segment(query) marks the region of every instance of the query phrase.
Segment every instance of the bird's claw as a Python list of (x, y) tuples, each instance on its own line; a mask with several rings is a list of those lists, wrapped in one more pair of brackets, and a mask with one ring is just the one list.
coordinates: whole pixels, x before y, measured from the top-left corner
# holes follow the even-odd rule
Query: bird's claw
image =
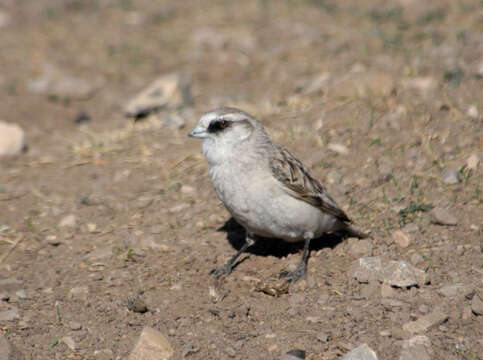
[(307, 275), (306, 267), (305, 263), (300, 263), (294, 271), (284, 271), (280, 273), (280, 277), (286, 278), (288, 283), (294, 283), (301, 279), (306, 279), (306, 273)]
[(232, 272), (233, 268), (233, 267), (231, 264), (227, 263), (226, 264), (222, 266), (211, 270), (210, 273), (210, 274), (215, 275), (216, 278), (218, 278), (223, 275), (228, 275)]

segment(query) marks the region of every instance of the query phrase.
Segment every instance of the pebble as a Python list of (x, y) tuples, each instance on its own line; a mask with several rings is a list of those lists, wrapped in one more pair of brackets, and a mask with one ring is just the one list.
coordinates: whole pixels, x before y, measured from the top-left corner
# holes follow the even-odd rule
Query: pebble
[(62, 342), (72, 351), (76, 351), (76, 344), (72, 337), (68, 336), (61, 338), (61, 342)]
[(61, 219), (58, 225), (59, 228), (66, 228), (70, 227), (71, 228), (75, 227), (77, 223), (77, 218), (74, 214), (71, 214), (67, 215)]
[(69, 324), (69, 328), (74, 331), (77, 331), (82, 329), (82, 324), (78, 322), (74, 321), (70, 321)]
[(474, 170), (478, 167), (480, 160), (478, 156), (479, 155), (473, 154), (467, 159), (466, 164), (468, 168), (469, 169)]
[(413, 253), (411, 256), (410, 260), (413, 265), (419, 265), (423, 263), (424, 261), (424, 259), (422, 255), (418, 253)]
[(480, 296), (479, 294), (475, 294), (473, 297), (471, 304), (471, 308), (474, 314), (475, 313), (477, 315), (483, 315), (483, 301)]
[(153, 328), (145, 327), (142, 331), (137, 342), (129, 356), (128, 360), (168, 360), (174, 355), (174, 351), (167, 339), (163, 334)]
[(426, 273), (422, 270), (416, 268), (406, 262), (402, 261), (390, 261), (384, 268), (382, 278), (383, 276), (383, 282), (390, 285), (402, 288), (406, 288), (417, 285), (421, 286), (425, 283), (426, 279)]
[(400, 230), (397, 230), (392, 233), (392, 238), (395, 243), (399, 246), (403, 248), (407, 248), (411, 243), (411, 238), (404, 232)]
[(466, 113), (467, 116), (473, 119), (478, 119), (479, 115), (479, 113), (477, 107), (475, 105), (471, 105), (468, 109)]
[(365, 343), (355, 348), (348, 353), (343, 356), (342, 360), (378, 360), (376, 353), (366, 344)]
[(438, 225), (456, 226), (458, 224), (458, 220), (451, 212), (446, 209), (440, 207), (436, 207), (430, 212), (431, 218), (431, 222)]
[(186, 121), (185, 120), (180, 114), (176, 113), (171, 113), (161, 117), (161, 122), (165, 125), (172, 128), (181, 129), (186, 125)]
[(143, 117), (153, 112), (158, 111), (164, 108), (174, 109), (178, 109), (192, 104), (191, 87), (191, 80), (189, 74), (185, 73), (170, 73), (161, 76), (153, 82), (128, 103), (125, 109), (126, 116), (136, 118)]
[(24, 300), (28, 299), (28, 297), (26, 291), (23, 289), (16, 291), (16, 295), (19, 299)]
[(382, 329), (379, 333), (380, 336), (385, 337), (390, 337), (391, 335), (391, 331), (387, 329), (383, 330)]
[(325, 332), (321, 332), (317, 334), (317, 340), (323, 343), (325, 343), (329, 341), (330, 337), (331, 336), (327, 333)]
[(75, 287), (70, 290), (70, 295), (71, 297), (76, 299), (87, 300), (89, 292), (89, 288), (86, 286), (82, 286), (78, 287)]
[(456, 184), (460, 182), (459, 174), (459, 170), (455, 168), (450, 168), (443, 172), (442, 179), (443, 183), (448, 184)]
[(454, 297), (462, 293), (465, 286), (462, 284), (455, 284), (453, 285), (447, 285), (440, 288), (439, 288), (437, 292), (441, 295), (447, 297)]
[(430, 77), (414, 77), (410, 78), (404, 79), (400, 82), (403, 88), (412, 89), (420, 92), (423, 96), (427, 96), (437, 88), (438, 84), (434, 78)]
[(19, 319), (19, 315), (18, 310), (19, 309), (13, 308), (12, 309), (0, 312), (0, 321), (12, 321), (18, 319)]
[(356, 240), (351, 246), (349, 250), (350, 254), (355, 257), (359, 257), (371, 255), (373, 248), (372, 242), (369, 240)]
[(448, 319), (448, 315), (441, 310), (442, 309), (437, 308), (430, 313), (426, 315), (421, 317), (417, 320), (406, 323), (403, 326), (403, 330), (408, 332), (412, 334), (424, 332), (433, 327), (440, 325)]
[(139, 313), (144, 313), (148, 311), (148, 309), (146, 305), (142, 299), (140, 297), (136, 296), (132, 296), (127, 299), (127, 308), (131, 311)]
[(297, 349), (293, 349), (284, 354), (281, 360), (303, 360), (306, 358), (306, 354), (304, 350)]
[(427, 336), (419, 335), (411, 338), (409, 340), (403, 341), (402, 347), (400, 355), (399, 360), (431, 360), (433, 352), (431, 347), (431, 343)]
[(340, 154), (345, 155), (349, 154), (349, 150), (345, 145), (336, 143), (329, 143), (327, 146), (328, 149), (336, 153)]
[(361, 258), (355, 261), (351, 267), (349, 273), (352, 277), (356, 279), (361, 283), (368, 283), (369, 281), (378, 280), (381, 278), (382, 268), (383, 270), (381, 257), (364, 257), (366, 258)]
[(0, 121), (0, 156), (10, 155), (14, 155), (20, 153), (26, 146), (26, 142), (25, 135), (23, 129), (19, 125), (11, 123)]

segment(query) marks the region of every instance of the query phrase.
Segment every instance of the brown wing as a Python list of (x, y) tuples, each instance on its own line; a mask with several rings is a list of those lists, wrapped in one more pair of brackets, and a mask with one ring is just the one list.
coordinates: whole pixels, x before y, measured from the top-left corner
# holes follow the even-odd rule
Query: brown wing
[(312, 205), (344, 222), (352, 222), (345, 213), (330, 196), (320, 182), (316, 180), (305, 166), (286, 149), (279, 145), (275, 145), (276, 148), (271, 161), (271, 168), (274, 175), (288, 190), (289, 194)]

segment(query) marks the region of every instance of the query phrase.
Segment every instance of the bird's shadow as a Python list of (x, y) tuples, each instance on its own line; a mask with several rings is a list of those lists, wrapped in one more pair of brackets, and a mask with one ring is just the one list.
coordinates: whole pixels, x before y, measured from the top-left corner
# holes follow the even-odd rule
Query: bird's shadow
[[(303, 241), (294, 243), (290, 243), (276, 238), (267, 238), (257, 237), (255, 244), (250, 247), (246, 250), (246, 253), (263, 256), (274, 256), (280, 258), (284, 257), (290, 254), (297, 253), (303, 248)], [(239, 250), (245, 242), (246, 230), (231, 217), (224, 225), (217, 229), (217, 231), (226, 233), (228, 242), (237, 250)], [(311, 241), (310, 250), (315, 251), (325, 248), (333, 248), (345, 239), (348, 235), (343, 232), (337, 233), (326, 234), (319, 238)]]

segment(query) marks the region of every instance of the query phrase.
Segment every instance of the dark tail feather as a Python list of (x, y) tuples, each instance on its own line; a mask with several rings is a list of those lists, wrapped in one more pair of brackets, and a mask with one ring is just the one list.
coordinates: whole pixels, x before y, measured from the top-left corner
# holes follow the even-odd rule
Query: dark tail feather
[(350, 225), (347, 225), (344, 230), (345, 233), (350, 237), (356, 237), (361, 239), (368, 238), (370, 235), (366, 233), (360, 231)]

